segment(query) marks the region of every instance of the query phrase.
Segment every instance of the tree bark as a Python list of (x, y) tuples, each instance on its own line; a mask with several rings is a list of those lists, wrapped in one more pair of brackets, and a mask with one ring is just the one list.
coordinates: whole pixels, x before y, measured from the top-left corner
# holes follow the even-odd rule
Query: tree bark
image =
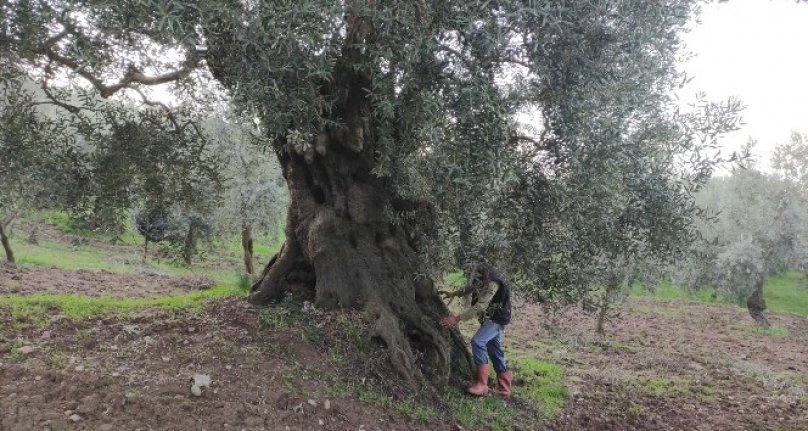
[(769, 327), (771, 326), (765, 314), (766, 304), (763, 295), (763, 291), (764, 279), (758, 279), (755, 283), (753, 292), (747, 299), (747, 307), (751, 316), (759, 326), (765, 327)]
[(195, 253), (196, 249), (196, 231), (195, 224), (192, 222), (189, 224), (187, 233), (185, 239), (182, 252), (183, 260), (186, 266), (190, 266), (192, 263), (192, 258)]
[(330, 138), (328, 152), (308, 162), (298, 154), (287, 154), (282, 163), (290, 192), (290, 204), (287, 215), (286, 240), (280, 252), (270, 261), (253, 287), (250, 302), (262, 305), (281, 299), (287, 292), (303, 293), (313, 299), (319, 308), (365, 308), (375, 319), (374, 333), (389, 349), (392, 365), (406, 381), (414, 387), (427, 379), (439, 384), (469, 374), (471, 362), (465, 343), (458, 331), (440, 328), (438, 320), (449, 313), (428, 277), (420, 277), (418, 258), (404, 230), (387, 223), (383, 209), (391, 202), (381, 180), (370, 174), (372, 163), (371, 153), (349, 151), (335, 136)]
[(596, 333), (601, 336), (605, 336), (605, 324), (610, 317), (610, 313), (615, 305), (613, 296), (619, 287), (619, 280), (615, 277), (610, 277), (604, 285), (604, 291), (601, 296), (596, 322)]
[(142, 259), (142, 263), (145, 264), (147, 260), (148, 249), (148, 245), (149, 241), (147, 237), (144, 236), (144, 251)]
[(244, 223), (242, 231), (241, 238), (244, 256), (244, 260), (246, 272), (251, 275), (254, 273), (253, 258), (253, 239), (251, 235), (251, 223)]
[(6, 220), (0, 220), (0, 241), (2, 245), (5, 252), (6, 258), (9, 263), (15, 263), (15, 259), (13, 251), (10, 244), (9, 238), (6, 231), (6, 227), (10, 224), (14, 217), (14, 214)]
[(29, 244), (38, 245), (38, 236), (41, 223), (39, 212), (35, 212), (31, 218), (31, 229), (28, 236), (27, 241)]

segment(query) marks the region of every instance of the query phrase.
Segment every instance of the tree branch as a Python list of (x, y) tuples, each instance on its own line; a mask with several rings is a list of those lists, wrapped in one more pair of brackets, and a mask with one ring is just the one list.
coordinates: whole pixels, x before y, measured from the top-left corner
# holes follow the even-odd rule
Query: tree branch
[(185, 59), (179, 69), (161, 75), (151, 76), (145, 74), (132, 64), (127, 65), (127, 71), (119, 82), (108, 86), (104, 82), (76, 60), (58, 53), (54, 48), (57, 43), (69, 35), (76, 35), (75, 29), (68, 24), (64, 24), (66, 28), (61, 32), (48, 39), (42, 44), (40, 52), (51, 61), (68, 68), (89, 82), (100, 94), (104, 99), (125, 88), (129, 88), (134, 84), (153, 86), (178, 80), (187, 76), (197, 67), (201, 57), (205, 55), (205, 50), (188, 50)]
[[(49, 91), (48, 82), (47, 77), (43, 77), (40, 86), (43, 92), (50, 102), (35, 103), (32, 105), (42, 104), (46, 103), (55, 105), (65, 109), (72, 114), (77, 115), (81, 110), (81, 108), (64, 102), (60, 100)], [(47, 71), (48, 67), (46, 70), (47, 75)]]

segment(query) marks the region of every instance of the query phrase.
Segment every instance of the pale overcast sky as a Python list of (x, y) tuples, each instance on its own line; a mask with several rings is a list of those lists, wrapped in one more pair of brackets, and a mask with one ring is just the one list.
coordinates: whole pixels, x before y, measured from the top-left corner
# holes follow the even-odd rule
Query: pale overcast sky
[(683, 90), (682, 96), (704, 90), (709, 99), (724, 99), (730, 96), (737, 96), (748, 106), (743, 115), (745, 124), (741, 130), (723, 139), (722, 143), (728, 151), (738, 149), (750, 136), (759, 142), (754, 152), (759, 156), (760, 168), (767, 169), (769, 157), (775, 145), (787, 141), (792, 130), (808, 132), (808, 4), (789, 0), (731, 0), (727, 2), (705, 5), (700, 24), (683, 37), (689, 48), (696, 56), (684, 65), (684, 70), (695, 78)]

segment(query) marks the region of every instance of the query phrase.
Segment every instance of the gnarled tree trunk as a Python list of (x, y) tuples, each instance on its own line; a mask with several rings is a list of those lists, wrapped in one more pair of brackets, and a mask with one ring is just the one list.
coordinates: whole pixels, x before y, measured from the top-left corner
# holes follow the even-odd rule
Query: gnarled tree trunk
[(326, 131), (318, 138), (318, 155), (311, 158), (288, 152), (281, 160), (291, 196), (285, 232), (286, 240), (281, 250), (265, 268), (259, 281), (254, 285), (250, 300), (257, 305), (280, 299), (288, 291), (308, 293), (319, 307), (334, 308), (364, 307), (376, 318), (375, 333), (389, 348), (393, 365), (405, 380), (415, 385), (426, 377), (446, 383), (452, 375), (465, 374), (470, 368), (470, 359), (464, 342), (458, 331), (441, 328), (437, 320), (449, 313), (428, 278), (419, 278), (418, 258), (404, 230), (389, 223), (384, 214), (385, 207), (391, 204), (390, 197), (381, 180), (372, 174), (372, 127), (364, 121), (351, 123), (352, 130)]
[(770, 327), (770, 324), (765, 315), (766, 305), (763, 295), (763, 286), (764, 282), (763, 279), (758, 279), (755, 283), (753, 292), (747, 299), (747, 307), (750, 314), (760, 327)]
[(6, 233), (5, 228), (0, 220), (0, 241), (4, 249), (7, 261), (11, 263), (15, 263), (15, 259), (13, 251), (10, 244), (9, 238)]
[(16, 216), (14, 212), (4, 220), (0, 218), (0, 244), (1, 242), (6, 256), (7, 261), (11, 263), (15, 263), (15, 259), (13, 251), (11, 247), (9, 238), (8, 233), (8, 228), (13, 221)]
[(196, 227), (195, 223), (191, 222), (188, 227), (183, 246), (182, 253), (183, 261), (186, 266), (192, 266), (192, 258), (196, 251), (196, 244), (197, 240), (196, 235)]
[[(350, 16), (342, 56), (335, 65), (332, 79), (322, 82), (321, 93), (338, 101), (323, 114), (325, 128), (305, 146), (289, 145), (282, 130), (274, 143), (289, 190), (290, 199), (285, 230), (286, 240), (279, 253), (270, 260), (252, 289), (250, 301), (261, 306), (282, 298), (287, 291), (302, 293), (313, 298), (317, 306), (327, 308), (363, 308), (375, 319), (374, 334), (388, 347), (392, 364), (404, 381), (415, 387), (428, 379), (434, 385), (446, 384), (452, 378), (467, 378), (471, 370), (471, 356), (458, 330), (441, 328), (439, 321), (448, 311), (428, 278), (422, 274), (412, 240), (402, 228), (390, 224), (385, 214), (385, 208), (394, 208), (391, 192), (380, 177), (374, 176), (376, 133), (374, 114), (368, 95), (372, 87), (370, 75), (362, 65), (366, 55), (360, 47), (373, 29), (360, 17)], [(213, 75), (227, 86), (238, 87), (229, 74), (232, 57), (229, 48), (233, 36), (220, 31), (210, 39), (207, 59)]]
[(243, 251), (243, 255), (245, 266), (246, 272), (251, 275), (254, 273), (253, 258), (253, 240), (251, 234), (251, 223), (244, 223), (241, 236), (241, 240)]

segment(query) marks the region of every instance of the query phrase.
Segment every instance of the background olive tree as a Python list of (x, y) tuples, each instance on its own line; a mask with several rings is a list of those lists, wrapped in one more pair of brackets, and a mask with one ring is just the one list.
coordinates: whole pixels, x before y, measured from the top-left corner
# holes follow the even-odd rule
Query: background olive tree
[[(763, 173), (752, 167), (734, 170), (729, 176), (714, 178), (698, 196), (699, 203), (713, 214), (712, 220), (702, 222), (700, 228), (703, 239), (693, 245), (691, 258), (681, 261), (673, 273), (673, 281), (693, 291), (713, 286), (717, 294), (747, 306), (752, 317), (761, 325), (769, 326), (765, 313), (766, 305), (763, 299), (763, 291), (766, 280), (776, 274), (792, 268), (799, 268), (808, 257), (808, 207), (797, 182), (781, 175)], [(777, 153), (781, 155), (789, 145), (778, 147)], [(774, 166), (782, 166), (780, 161)]]

